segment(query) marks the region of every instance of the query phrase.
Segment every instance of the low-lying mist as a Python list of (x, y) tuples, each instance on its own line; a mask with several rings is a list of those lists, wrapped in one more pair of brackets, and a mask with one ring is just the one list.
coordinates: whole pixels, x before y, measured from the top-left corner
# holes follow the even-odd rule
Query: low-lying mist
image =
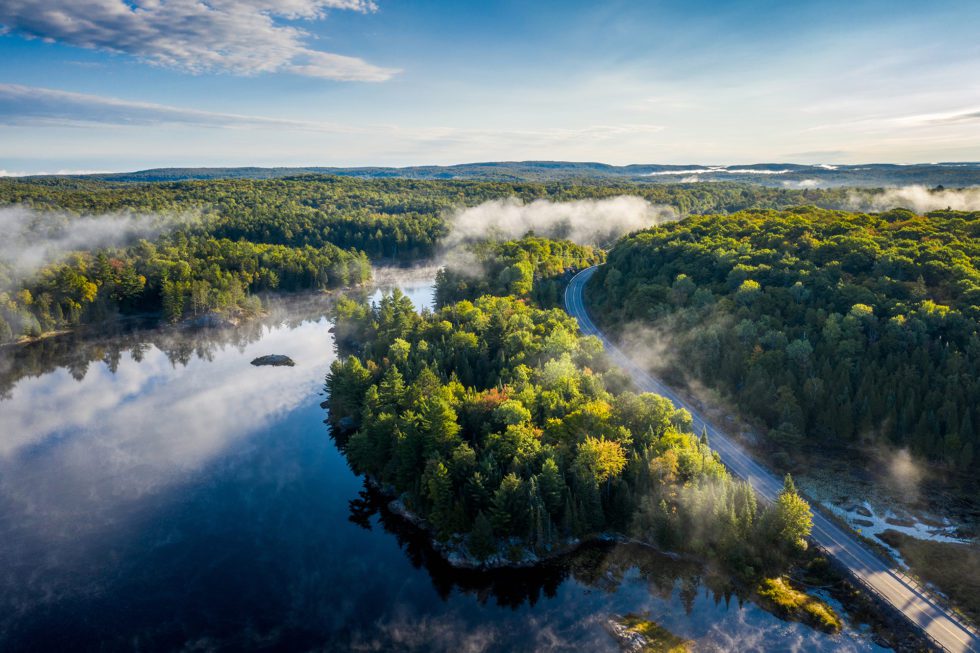
[(7, 268), (6, 285), (12, 285), (34, 274), (47, 265), (61, 260), (71, 252), (129, 245), (141, 239), (151, 239), (194, 218), (188, 213), (171, 215), (149, 213), (118, 212), (99, 215), (73, 215), (68, 213), (38, 211), (23, 207), (0, 208), (0, 228), (4, 236), (0, 244), (0, 266)]
[(869, 460), (875, 462), (875, 468), (879, 475), (879, 479), (889, 491), (906, 503), (913, 504), (919, 497), (922, 485), (927, 475), (927, 467), (920, 461), (915, 459), (907, 448), (895, 448), (883, 443), (879, 443), (866, 451)]
[(577, 200), (560, 202), (539, 199), (527, 204), (516, 198), (487, 201), (475, 207), (460, 210), (450, 219), (451, 231), (444, 243), (446, 249), (488, 238), (511, 239), (520, 237), (530, 232), (540, 236), (570, 240), (583, 245), (607, 246), (626, 233), (666, 222), (678, 220), (681, 216), (673, 207), (653, 204), (639, 197), (620, 196), (601, 200)]
[(905, 208), (919, 213), (947, 209), (966, 211), (980, 211), (980, 187), (975, 187), (960, 189), (930, 189), (922, 185), (911, 185), (905, 187), (886, 189), (882, 192), (871, 192), (853, 191), (849, 194), (846, 208), (857, 211), (880, 212), (898, 208)]
[(477, 206), (458, 210), (448, 218), (451, 233), (442, 241), (435, 267), (446, 267), (456, 272), (478, 277), (485, 273), (483, 264), (468, 246), (486, 240), (508, 240), (520, 238), (528, 234), (555, 239), (566, 239), (581, 245), (609, 247), (620, 237), (630, 232), (664, 223), (678, 220), (682, 217), (673, 207), (653, 204), (641, 198), (632, 196), (619, 196), (605, 199), (556, 202), (541, 199), (526, 203), (518, 198), (510, 198), (486, 201)]

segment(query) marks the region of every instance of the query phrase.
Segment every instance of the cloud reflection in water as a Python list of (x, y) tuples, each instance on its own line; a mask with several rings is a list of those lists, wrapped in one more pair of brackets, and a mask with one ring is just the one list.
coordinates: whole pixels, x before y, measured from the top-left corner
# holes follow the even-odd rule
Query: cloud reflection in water
[[(167, 355), (155, 346), (145, 352), (140, 364), (124, 353), (114, 374), (104, 362), (91, 365), (82, 380), (77, 382), (66, 369), (21, 381), (0, 406), (0, 420), (4, 434), (0, 441), (0, 493), (49, 523), (34, 526), (90, 528), (96, 515), (110, 513), (117, 503), (131, 501), (189, 476), (231, 447), (316, 394), (334, 354), (325, 318), (292, 328), (267, 328), (264, 338), (241, 348), (225, 347), (214, 353), (212, 361), (193, 358), (185, 365), (172, 364)], [(298, 362), (296, 367), (251, 367), (251, 358), (267, 353), (286, 353)]]

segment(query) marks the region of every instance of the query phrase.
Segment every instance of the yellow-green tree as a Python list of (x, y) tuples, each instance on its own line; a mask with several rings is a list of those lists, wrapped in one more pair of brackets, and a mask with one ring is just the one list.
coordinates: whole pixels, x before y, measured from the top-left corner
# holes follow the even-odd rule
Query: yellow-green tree
[(784, 485), (773, 507), (773, 527), (781, 546), (791, 552), (807, 550), (807, 540), (812, 530), (813, 523), (811, 510), (807, 501), (800, 496), (790, 474), (786, 474), (784, 481)]
[(588, 471), (595, 479), (597, 483), (601, 484), (620, 474), (626, 465), (626, 457), (621, 445), (617, 442), (589, 436), (583, 442), (579, 444), (576, 459), (576, 463), (580, 469)]

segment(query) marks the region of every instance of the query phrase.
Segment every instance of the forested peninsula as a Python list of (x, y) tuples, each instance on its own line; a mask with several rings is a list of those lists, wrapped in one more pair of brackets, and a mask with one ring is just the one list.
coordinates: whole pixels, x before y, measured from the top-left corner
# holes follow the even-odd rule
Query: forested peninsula
[[(397, 290), (373, 305), (345, 301), (338, 303), (337, 338), (342, 357), (333, 364), (327, 380), (329, 417), (338, 440), (354, 469), (369, 476), (426, 523), (437, 540), (449, 543), (458, 560), (511, 565), (562, 550), (583, 539), (604, 534), (633, 537), (658, 546), (719, 560), (746, 578), (779, 573), (805, 548), (810, 526), (809, 508), (788, 478), (783, 494), (773, 506), (759, 506), (750, 485), (732, 478), (711, 451), (705, 437), (692, 432), (690, 415), (659, 395), (632, 393), (627, 380), (607, 363), (598, 339), (579, 335), (576, 322), (559, 309), (542, 309), (533, 299), (533, 283), (505, 282), (471, 300), (471, 287), (461, 287), (457, 274), (440, 276), (438, 310), (420, 313)], [(568, 242), (549, 244), (554, 256), (542, 255), (544, 241), (532, 238), (492, 246), (483, 254), (492, 268), (530, 270), (530, 278), (546, 280), (570, 259), (588, 263), (591, 251)]]

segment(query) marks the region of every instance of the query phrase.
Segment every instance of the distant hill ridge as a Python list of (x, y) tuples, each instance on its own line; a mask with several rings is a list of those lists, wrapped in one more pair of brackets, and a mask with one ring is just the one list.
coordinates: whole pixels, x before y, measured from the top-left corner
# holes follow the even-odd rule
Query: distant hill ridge
[(722, 166), (694, 164), (684, 165), (640, 164), (617, 166), (593, 162), (526, 161), (522, 162), (489, 162), (439, 166), (383, 167), (269, 167), (161, 168), (130, 172), (70, 176), (116, 182), (165, 182), (219, 179), (275, 179), (309, 174), (343, 176), (371, 179), (384, 178), (473, 180), (486, 181), (579, 182), (604, 183), (627, 182), (638, 183), (748, 182), (768, 186), (794, 188), (844, 186), (875, 187), (920, 184), (931, 186), (963, 187), (980, 185), (980, 162), (953, 162), (903, 165), (895, 164), (868, 164), (854, 165), (767, 163)]

